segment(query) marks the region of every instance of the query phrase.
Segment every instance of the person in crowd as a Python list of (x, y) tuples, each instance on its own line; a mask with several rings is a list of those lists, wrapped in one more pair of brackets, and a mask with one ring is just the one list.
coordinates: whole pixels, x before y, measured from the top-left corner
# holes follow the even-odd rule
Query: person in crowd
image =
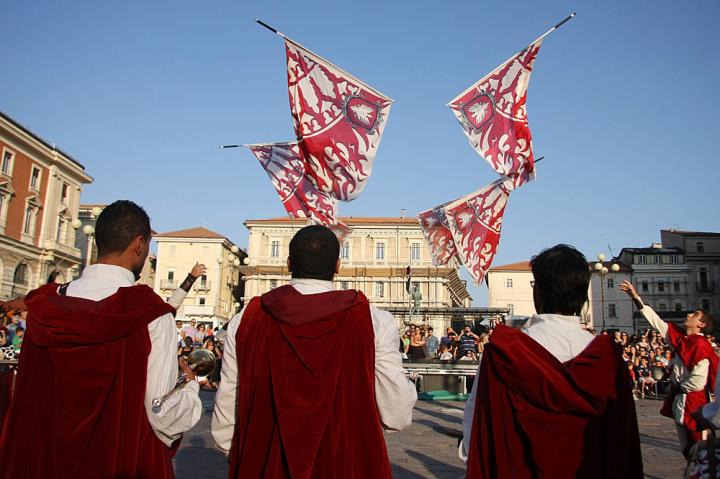
[(458, 349), (458, 359), (466, 355), (468, 351), (477, 352), (476, 340), (479, 341), (479, 336), (472, 332), (470, 326), (465, 326), (462, 333), (458, 339), (459, 344)]
[(449, 328), (446, 328), (446, 335), (441, 338), (440, 343), (442, 345), (448, 347), (452, 339), (451, 340), (451, 335), (452, 335), (456, 336), (456, 332), (451, 327), (447, 327)]
[(637, 379), (639, 393), (641, 398), (644, 398), (646, 394), (650, 394), (655, 383), (655, 381), (652, 376), (652, 372), (647, 357), (642, 357), (638, 366), (635, 367), (635, 375)]
[(13, 338), (12, 343), (12, 347), (16, 354), (20, 352), (24, 337), (24, 333), (25, 331), (23, 327), (18, 327)]
[(198, 322), (194, 319), (191, 319), (188, 325), (182, 329), (181, 333), (183, 337), (190, 337), (194, 341), (198, 334), (198, 330), (196, 326)]
[(187, 361), (189, 354), (194, 350), (193, 346), (193, 342), (192, 337), (186, 336), (182, 341), (178, 349), (178, 357), (183, 359), (183, 360)]
[(400, 339), (400, 350), (402, 359), (409, 359), (408, 354), (411, 342), (409, 330), (406, 330)]
[(661, 410), (662, 415), (674, 419), (681, 449), (687, 459), (691, 447), (703, 437), (697, 428), (697, 424), (692, 414), (709, 402), (709, 392), (713, 390), (717, 371), (718, 359), (704, 333), (713, 331), (714, 323), (712, 315), (702, 309), (696, 310), (686, 316), (684, 323), (684, 329), (673, 323), (667, 323), (661, 319), (653, 309), (643, 303), (635, 287), (628, 281), (624, 281), (619, 288), (629, 295), (646, 320), (657, 330), (659, 336), (652, 330), (648, 335), (648, 340), (651, 347), (659, 344), (660, 337), (664, 337), (675, 352), (671, 362), (672, 366), (670, 375), (671, 387)]
[(116, 201), (105, 208), (96, 220), (95, 239), (98, 254), (97, 263), (86, 267), (80, 278), (65, 285), (48, 284), (30, 293), (24, 300), (30, 312), (11, 406), (0, 444), (0, 477), (7, 479), (79, 477), (135, 477), (174, 478), (171, 460), (177, 440), (199, 420), (202, 408), (193, 371), (184, 364), (180, 365), (190, 381), (187, 386), (173, 393), (160, 408), (152, 408), (152, 400), (170, 392), (176, 384), (178, 368), (173, 308), (147, 286), (134, 284), (149, 253), (151, 234), (149, 217), (141, 207), (130, 201)]
[(411, 338), (408, 354), (408, 358), (412, 361), (425, 359), (425, 355), (424, 348), (426, 342), (422, 335), (420, 328), (416, 328), (414, 334)]
[(449, 350), (447, 346), (440, 346), (439, 351), (439, 355), (438, 359), (441, 361), (452, 361), (454, 357), (453, 351)]
[(425, 339), (425, 353), (426, 357), (432, 359), (437, 358), (438, 354), (438, 350), (440, 343), (439, 339), (434, 335), (434, 331), (432, 327), (428, 327), (427, 331), (427, 335)]
[(216, 398), (211, 430), (218, 447), (230, 455), (230, 477), (271, 477), (275, 478), (319, 477), (391, 478), (391, 469), (382, 429), (401, 430), (410, 425), (417, 395), (414, 384), (405, 377), (398, 346), (398, 329), (392, 315), (369, 304), (364, 295), (357, 290), (335, 290), (332, 281), (340, 266), (338, 240), (334, 233), (324, 226), (312, 225), (300, 229), (290, 242), (287, 266), (291, 274), (291, 282), (251, 300), (244, 310), (230, 321), (223, 357), (222, 376)]
[(586, 258), (572, 246), (558, 245), (539, 253), (530, 263), (534, 279), (533, 298), (537, 313), (519, 330), (501, 325), (496, 327), (485, 347), (477, 376), (465, 408), (464, 435), (460, 445), (460, 456), (468, 462), (467, 477), (471, 479), (522, 477), (643, 478), (643, 470), (636, 414), (632, 394), (632, 386), (621, 350), (610, 335), (594, 337), (582, 327), (580, 313), (587, 302), (590, 272)]

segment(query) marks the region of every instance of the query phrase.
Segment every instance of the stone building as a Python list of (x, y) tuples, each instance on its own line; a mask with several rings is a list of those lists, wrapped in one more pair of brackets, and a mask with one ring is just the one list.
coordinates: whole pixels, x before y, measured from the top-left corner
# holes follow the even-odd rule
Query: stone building
[(212, 327), (222, 325), (238, 312), (241, 305), (240, 300), (243, 294), (240, 273), (240, 268), (247, 256), (246, 252), (235, 245), (225, 237), (203, 227), (196, 227), (187, 229), (153, 235), (157, 245), (154, 290), (164, 298), (169, 298), (173, 291), (181, 284), (196, 262), (205, 264), (208, 272), (196, 281), (183, 304), (178, 310), (176, 319), (184, 323), (194, 319), (200, 324), (204, 323)]
[[(340, 248), (341, 265), (339, 273), (334, 279), (337, 289), (357, 289), (362, 291), (374, 305), (385, 308), (409, 308), (411, 299), (407, 291), (407, 267), (411, 272), (412, 289), (417, 284), (422, 295), (421, 308), (441, 308), (470, 306), (471, 300), (464, 281), (460, 279), (456, 267), (434, 267), (417, 220), (413, 218), (391, 217), (342, 217), (341, 221), (352, 229)], [(246, 300), (289, 282), (290, 278), (286, 265), (290, 240), (298, 230), (307, 224), (305, 220), (285, 218), (247, 220), (244, 224), (249, 229), (248, 265), (244, 267)]]
[(72, 157), (0, 111), (0, 299), (10, 299), (23, 296), (31, 290), (47, 282), (51, 278), (59, 282), (69, 281), (77, 274), (81, 265), (80, 251), (75, 247), (75, 228), (79, 226), (78, 215), (82, 185), (92, 182), (92, 178), (86, 173), (84, 167)]

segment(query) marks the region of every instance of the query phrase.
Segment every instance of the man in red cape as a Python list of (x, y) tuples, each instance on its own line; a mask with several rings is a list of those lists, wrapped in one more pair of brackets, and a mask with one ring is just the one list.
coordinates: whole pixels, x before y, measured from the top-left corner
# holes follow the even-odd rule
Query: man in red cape
[(465, 434), (460, 449), (461, 458), (468, 457), (467, 478), (643, 478), (641, 451), (631, 382), (619, 348), (608, 336), (594, 337), (582, 327), (579, 315), (587, 299), (590, 272), (585, 257), (571, 246), (558, 245), (542, 252), (531, 261), (534, 283), (534, 301), (537, 312), (520, 331), (499, 325), (485, 346), (479, 371), (465, 411)]
[[(143, 209), (130, 201), (118, 201), (106, 207), (96, 221), (97, 264), (86, 267), (81, 278), (66, 285), (49, 284), (30, 293), (26, 299), (29, 312), (14, 394), (6, 426), (0, 437), (0, 477), (8, 479), (99, 478), (174, 478), (171, 460), (173, 443), (200, 418), (201, 408), (196, 380), (174, 394), (159, 408), (152, 409), (152, 399), (171, 391), (176, 381), (178, 364), (173, 307), (165, 302), (148, 287), (134, 285), (148, 254), (151, 230), (148, 216)], [(192, 378), (192, 371), (185, 366), (185, 371)]]
[(414, 385), (405, 378), (398, 346), (399, 340), (397, 325), (391, 314), (371, 306), (361, 292), (354, 290), (334, 291), (332, 280), (339, 267), (339, 242), (332, 231), (322, 226), (309, 226), (300, 230), (290, 242), (288, 264), (293, 277), (290, 283), (251, 300), (247, 307), (229, 323), (222, 365), (222, 379), (218, 390), (212, 424), (212, 433), (219, 448), (230, 455), (230, 478), (391, 478), (391, 470), (382, 429), (401, 430), (409, 425), (416, 396)]
[(675, 352), (671, 361), (670, 379), (671, 385), (660, 412), (663, 416), (675, 419), (677, 433), (683, 453), (687, 459), (691, 447), (702, 438), (702, 433), (693, 415), (710, 402), (710, 392), (714, 390), (718, 364), (718, 358), (708, 340), (703, 333), (711, 333), (714, 327), (714, 321), (711, 314), (701, 309), (696, 310), (686, 316), (684, 323), (684, 330), (676, 324), (663, 321), (651, 307), (644, 304), (633, 284), (625, 280), (619, 287), (629, 295), (646, 320), (662, 335)]

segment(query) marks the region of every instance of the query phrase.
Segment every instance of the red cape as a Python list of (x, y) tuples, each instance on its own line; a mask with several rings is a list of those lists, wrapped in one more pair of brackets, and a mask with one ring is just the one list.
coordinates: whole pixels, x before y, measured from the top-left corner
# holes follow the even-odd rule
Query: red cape
[(147, 361), (151, 346), (147, 325), (156, 318), (174, 310), (145, 285), (122, 288), (115, 294), (99, 302), (57, 295), (57, 285), (47, 285), (30, 293), (26, 298), (29, 311), (27, 326), (9, 417), (0, 442), (0, 477), (24, 479), (83, 478), (173, 478), (170, 450), (153, 433), (144, 408)]
[(363, 294), (353, 290), (302, 295), (289, 285), (274, 290), (250, 301), (237, 332), (237, 360), (239, 367), (236, 426), (230, 457), (230, 478), (389, 478), (391, 470), (375, 399), (374, 380), (374, 334), (367, 300)]
[(516, 479), (546, 477), (555, 479), (568, 478), (643, 478), (643, 470), (636, 415), (629, 376), (619, 348), (609, 336), (600, 336), (593, 340), (581, 354), (566, 363), (561, 363), (543, 347), (524, 333), (501, 325), (496, 328), (484, 350), (481, 366), (468, 460), (468, 478), (512, 478)]
[[(669, 323), (667, 336), (674, 350), (688, 370), (693, 369), (701, 360), (708, 359), (709, 365), (707, 383), (704, 390), (687, 393), (686, 397), (683, 424), (692, 430), (697, 430), (697, 424), (691, 414), (709, 402), (709, 392), (714, 391), (716, 377), (718, 365), (718, 358), (710, 343), (704, 335), (698, 334), (686, 335), (682, 328), (673, 323)], [(660, 412), (663, 416), (674, 418), (672, 407), (676, 394), (667, 394)]]

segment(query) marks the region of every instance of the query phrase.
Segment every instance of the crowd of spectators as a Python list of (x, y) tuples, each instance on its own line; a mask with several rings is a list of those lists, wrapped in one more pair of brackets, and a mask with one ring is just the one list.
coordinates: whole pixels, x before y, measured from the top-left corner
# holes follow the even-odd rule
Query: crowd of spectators
[(13, 359), (7, 356), (16, 356), (20, 353), (25, 331), (25, 321), (27, 313), (26, 309), (19, 309), (0, 304), (0, 347), (3, 352), (2, 357), (9, 359)]
[(439, 338), (435, 336), (433, 326), (410, 324), (401, 336), (400, 341), (400, 351), (403, 355), (403, 359), (414, 361), (430, 359), (445, 362), (466, 361), (477, 362), (485, 344), (489, 338), (489, 333), (475, 334), (468, 325), (459, 334), (452, 328), (447, 328), (444, 336)]
[(216, 366), (214, 371), (208, 376), (200, 376), (197, 379), (202, 389), (211, 390), (216, 390), (220, 376), (220, 370), (222, 362), (222, 352), (226, 330), (219, 328), (213, 329), (210, 324), (197, 324), (196, 320), (192, 319), (187, 325), (183, 326), (180, 321), (176, 321), (178, 348), (178, 358), (182, 358), (187, 361), (189, 356), (194, 350), (202, 348), (210, 351), (216, 356)]

